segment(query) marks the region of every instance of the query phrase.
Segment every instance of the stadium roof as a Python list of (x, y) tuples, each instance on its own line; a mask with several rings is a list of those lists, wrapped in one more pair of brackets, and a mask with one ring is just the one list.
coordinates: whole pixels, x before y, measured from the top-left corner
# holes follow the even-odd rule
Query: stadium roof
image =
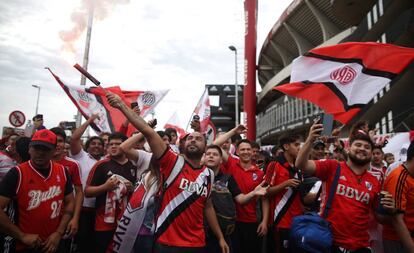
[[(259, 55), (258, 66), (258, 77), (262, 90), (258, 98), (258, 111), (262, 110), (271, 101), (282, 95), (271, 89), (276, 85), (288, 82), (291, 70), (290, 65), (293, 59), (313, 48), (328, 45), (336, 44), (346, 37), (351, 34), (351, 30), (352, 24), (359, 22), (363, 15), (355, 15), (350, 19), (343, 21), (336, 18), (336, 13), (343, 11), (347, 11), (347, 6), (344, 2), (351, 4), (361, 5), (361, 1), (355, 2), (351, 0), (343, 1), (345, 0), (295, 0), (290, 4), (277, 21), (269, 33), (263, 45)], [(365, 6), (358, 6), (359, 9), (365, 9), (371, 6), (371, 1), (363, 1)]]

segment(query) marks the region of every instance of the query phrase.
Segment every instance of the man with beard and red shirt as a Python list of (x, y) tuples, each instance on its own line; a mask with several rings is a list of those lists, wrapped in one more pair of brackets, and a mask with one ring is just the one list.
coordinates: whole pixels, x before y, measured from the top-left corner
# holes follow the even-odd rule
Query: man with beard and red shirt
[[(323, 182), (321, 198), (321, 210), (324, 210), (328, 196), (330, 188), (334, 180), (336, 169), (340, 165), (340, 175), (335, 195), (333, 196), (332, 205), (327, 217), (327, 219), (331, 224), (333, 239), (332, 253), (348, 252), (371, 253), (368, 230), (369, 225), (368, 222), (370, 215), (376, 207), (377, 199), (380, 189), (380, 183), (368, 170), (372, 156), (373, 144), (369, 136), (362, 133), (358, 133), (350, 137), (349, 157), (346, 162), (339, 162), (335, 160), (321, 160), (315, 161), (309, 160), (309, 156), (313, 142), (319, 137), (324, 125), (315, 123), (310, 129), (309, 135), (304, 144), (299, 152), (295, 165), (306, 172), (319, 178)], [(381, 204), (386, 211), (390, 213), (395, 213), (394, 201), (390, 193), (384, 193), (385, 197), (381, 198)], [(376, 218), (382, 220), (380, 216), (376, 212)]]
[(284, 152), (268, 165), (266, 172), (265, 180), (270, 186), (267, 194), (270, 200), (270, 214), (271, 219), (269, 223), (273, 229), (274, 234), (273, 234), (276, 245), (269, 245), (270, 248), (276, 247), (278, 252), (289, 252), (289, 235), (292, 219), (296, 216), (303, 214), (303, 210), (300, 193), (298, 188), (301, 182), (302, 175), (293, 167), (300, 148), (300, 138), (296, 135), (284, 135), (278, 141)]
[[(262, 247), (262, 237), (267, 234), (267, 229), (269, 214), (269, 203), (267, 198), (260, 199), (262, 207), (262, 220), (258, 216), (256, 211), (257, 205), (257, 199), (252, 199), (249, 203), (242, 205), (236, 202), (236, 226), (233, 238), (234, 252), (260, 252)], [(222, 173), (231, 174), (235, 180), (243, 194), (247, 194), (253, 190), (262, 183), (264, 174), (252, 161), (252, 146), (250, 140), (243, 139), (236, 144), (236, 152), (240, 158), (238, 158), (223, 152), (223, 162)], [(220, 146), (234, 135), (243, 133), (246, 129), (243, 125), (239, 125), (228, 132), (218, 137), (213, 144)]]
[[(5, 233), (18, 240), (15, 247), (16, 252), (62, 252), (59, 246), (61, 239), (65, 232), (68, 223), (72, 217), (74, 205), (71, 180), (65, 168), (61, 165), (50, 160), (55, 152), (56, 142), (56, 135), (49, 130), (44, 129), (36, 132), (33, 136), (29, 147), (30, 160), (19, 165), (11, 169), (0, 184), (0, 231)], [(12, 223), (2, 209), (12, 201), (16, 202), (16, 225)]]
[[(65, 148), (66, 134), (63, 129), (56, 127), (49, 130), (56, 134), (57, 139), (57, 143), (55, 153), (52, 158), (52, 160), (64, 166), (70, 174), (74, 189), (75, 189), (75, 205), (73, 217), (70, 221), (66, 230), (66, 238), (72, 238), (76, 234), (78, 230), (80, 213), (84, 196), (80, 175), (80, 168), (78, 163), (73, 159), (66, 156), (65, 152)], [(66, 243), (70, 245), (69, 239)]]
[(184, 152), (182, 156), (172, 151), (156, 132), (139, 116), (134, 113), (117, 95), (108, 92), (107, 96), (108, 102), (114, 107), (119, 109), (127, 118), (146, 138), (151, 148), (154, 158), (158, 159), (160, 176), (162, 180), (166, 180), (171, 174), (178, 172), (169, 186), (163, 189), (163, 195), (157, 216), (155, 230), (156, 241), (154, 247), (154, 253), (194, 253), (205, 252), (205, 241), (204, 218), (205, 217), (210, 227), (218, 238), (223, 253), (227, 253), (229, 249), (221, 232), (210, 197), (211, 184), (214, 179), (214, 175), (211, 169), (201, 165), (201, 161), (206, 145), (206, 139), (204, 135), (198, 132), (190, 133), (186, 138), (184, 148)]

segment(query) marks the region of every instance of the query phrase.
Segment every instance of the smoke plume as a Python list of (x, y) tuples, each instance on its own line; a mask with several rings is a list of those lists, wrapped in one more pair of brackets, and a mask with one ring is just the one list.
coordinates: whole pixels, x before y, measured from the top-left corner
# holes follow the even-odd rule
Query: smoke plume
[(118, 4), (125, 4), (129, 3), (129, 0), (82, 0), (81, 5), (72, 12), (71, 16), (71, 20), (74, 25), (70, 30), (60, 32), (59, 35), (64, 44), (63, 43), (62, 50), (68, 52), (75, 53), (75, 47), (74, 45), (77, 40), (83, 33), (86, 29), (88, 24), (89, 12), (93, 9), (94, 20), (101, 20), (105, 19)]

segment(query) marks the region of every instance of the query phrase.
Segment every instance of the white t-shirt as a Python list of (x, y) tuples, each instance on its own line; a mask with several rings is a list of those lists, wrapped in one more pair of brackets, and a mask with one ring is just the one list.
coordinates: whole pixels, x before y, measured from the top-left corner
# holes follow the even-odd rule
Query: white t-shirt
[(137, 168), (137, 179), (139, 179), (140, 178), (143, 171), (147, 170), (151, 161), (152, 155), (153, 154), (142, 150), (136, 150), (138, 158), (137, 161), (135, 161)]
[[(72, 158), (78, 162), (80, 167), (81, 173), (81, 181), (83, 186), (83, 190), (85, 190), (86, 184), (88, 177), (89, 173), (94, 165), (98, 161), (89, 154), (82, 149), (79, 153), (75, 155), (71, 155), (71, 159)], [(95, 198), (93, 197), (90, 198), (84, 197), (83, 205), (81, 206), (86, 207), (95, 208)]]

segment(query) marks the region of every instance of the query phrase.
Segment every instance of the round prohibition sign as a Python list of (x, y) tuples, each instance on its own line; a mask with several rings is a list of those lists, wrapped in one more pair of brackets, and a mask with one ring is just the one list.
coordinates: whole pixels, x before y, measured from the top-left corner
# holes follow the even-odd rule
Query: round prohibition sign
[(9, 116), (9, 121), (12, 126), (16, 127), (20, 127), (24, 124), (25, 120), (25, 114), (24, 116), (23, 112), (19, 111), (16, 110), (16, 111), (11, 112)]

